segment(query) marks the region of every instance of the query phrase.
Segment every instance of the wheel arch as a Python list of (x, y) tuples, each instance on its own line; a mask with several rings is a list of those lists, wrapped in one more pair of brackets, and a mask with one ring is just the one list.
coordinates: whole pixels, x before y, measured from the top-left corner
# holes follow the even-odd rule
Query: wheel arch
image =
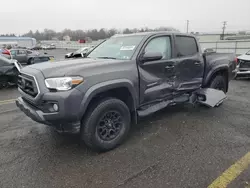
[(122, 100), (128, 107), (131, 113), (132, 120), (136, 123), (137, 123), (137, 115), (136, 111), (137, 103), (137, 97), (136, 92), (134, 86), (131, 81), (124, 79), (120, 79), (118, 80), (113, 80), (99, 83), (89, 88), (85, 94), (81, 103), (80, 112), (80, 118), (83, 119), (85, 114), (90, 106), (104, 98), (113, 97)]
[(226, 85), (227, 83), (226, 89), (228, 92), (228, 86), (229, 74), (228, 70), (229, 72), (229, 67), (224, 65), (220, 66), (218, 66), (211, 70), (207, 75), (205, 79), (205, 82), (203, 84), (204, 87), (208, 87), (214, 78), (218, 75), (222, 75), (226, 80)]

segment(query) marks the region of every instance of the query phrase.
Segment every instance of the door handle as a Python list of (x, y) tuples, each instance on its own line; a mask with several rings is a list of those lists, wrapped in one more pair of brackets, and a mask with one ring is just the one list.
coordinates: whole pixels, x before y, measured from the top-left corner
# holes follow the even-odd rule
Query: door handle
[(198, 62), (198, 61), (193, 64), (197, 65), (201, 65), (201, 62)]
[(174, 67), (174, 65), (169, 65), (165, 67), (165, 68), (169, 70), (169, 69), (173, 69)]

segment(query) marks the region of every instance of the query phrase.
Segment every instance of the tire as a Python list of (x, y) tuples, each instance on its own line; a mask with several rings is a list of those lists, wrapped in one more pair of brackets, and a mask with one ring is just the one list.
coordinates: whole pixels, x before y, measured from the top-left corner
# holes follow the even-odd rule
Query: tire
[(8, 87), (8, 77), (4, 76), (0, 76), (0, 90)]
[(220, 75), (216, 75), (218, 76), (214, 77), (210, 83), (209, 88), (211, 88), (221, 90), (225, 93), (227, 93), (227, 85), (225, 77), (224, 77)]
[(34, 63), (34, 62), (33, 58), (32, 58), (28, 59), (28, 60), (27, 64), (30, 65)]
[(108, 151), (115, 148), (123, 142), (127, 136), (130, 129), (131, 118), (129, 109), (126, 104), (122, 101), (118, 99), (114, 98), (106, 98), (95, 104), (91, 106), (86, 115), (82, 123), (81, 130), (81, 138), (89, 148), (95, 151), (100, 152)]

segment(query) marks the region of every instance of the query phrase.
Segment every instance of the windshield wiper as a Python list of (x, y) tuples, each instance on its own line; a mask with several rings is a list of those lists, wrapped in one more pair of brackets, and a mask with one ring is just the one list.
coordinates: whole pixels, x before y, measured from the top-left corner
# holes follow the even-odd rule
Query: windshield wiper
[(107, 59), (116, 59), (118, 58), (110, 57), (98, 57), (96, 58)]

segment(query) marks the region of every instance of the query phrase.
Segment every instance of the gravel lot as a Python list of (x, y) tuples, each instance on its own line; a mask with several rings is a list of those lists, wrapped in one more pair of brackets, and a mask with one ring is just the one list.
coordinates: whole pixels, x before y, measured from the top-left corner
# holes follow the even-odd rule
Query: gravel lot
[[(188, 105), (171, 107), (144, 119), (137, 125), (133, 126), (130, 136), (124, 144), (112, 151), (99, 154), (88, 150), (83, 144), (79, 144), (79, 135), (58, 135), (49, 127), (34, 122), (17, 109), (14, 103), (1, 101), (13, 99), (19, 96), (15, 88), (0, 90), (0, 187), (5, 188), (14, 188), (25, 187), (32, 188), (57, 187), (61, 188), (78, 187), (85, 187), (89, 188), (96, 187), (106, 188), (114, 187), (129, 188), (134, 187), (181, 188), (185, 187), (196, 188), (206, 187), (224, 171), (245, 154), (250, 151), (250, 80), (233, 80), (230, 84), (230, 89), (227, 100), (218, 108), (193, 107)], [(232, 182), (229, 187), (246, 187), (246, 181), (250, 181), (250, 168)], [(58, 60), (67, 50), (56, 50), (48, 53), (54, 53)]]

